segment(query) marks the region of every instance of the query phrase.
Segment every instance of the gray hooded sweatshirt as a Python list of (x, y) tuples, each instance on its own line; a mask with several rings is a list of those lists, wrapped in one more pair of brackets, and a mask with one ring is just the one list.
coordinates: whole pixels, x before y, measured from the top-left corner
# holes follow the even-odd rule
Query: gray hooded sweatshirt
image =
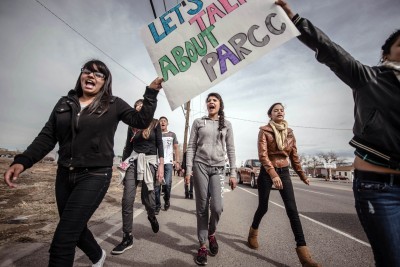
[(214, 167), (225, 166), (225, 154), (227, 154), (230, 166), (230, 177), (236, 177), (236, 163), (233, 132), (231, 123), (225, 119), (225, 127), (220, 131), (218, 130), (219, 124), (219, 120), (212, 120), (206, 116), (203, 117), (196, 119), (193, 123), (187, 149), (186, 162), (186, 173), (191, 175), (193, 164), (196, 161)]

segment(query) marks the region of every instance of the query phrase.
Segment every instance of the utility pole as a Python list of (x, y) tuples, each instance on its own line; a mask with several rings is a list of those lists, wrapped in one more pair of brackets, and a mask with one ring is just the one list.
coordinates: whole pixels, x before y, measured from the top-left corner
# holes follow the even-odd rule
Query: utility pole
[(185, 103), (185, 108), (186, 112), (185, 117), (185, 125), (184, 140), (183, 149), (183, 153), (185, 153), (187, 148), (188, 131), (189, 127), (189, 122), (190, 104), (190, 99), (189, 101)]

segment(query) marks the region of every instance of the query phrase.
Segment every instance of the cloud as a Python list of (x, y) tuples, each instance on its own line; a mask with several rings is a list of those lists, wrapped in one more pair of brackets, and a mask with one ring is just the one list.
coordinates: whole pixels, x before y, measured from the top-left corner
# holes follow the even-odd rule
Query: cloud
[[(143, 95), (145, 86), (157, 76), (140, 37), (140, 29), (154, 19), (149, 2), (124, 0), (118, 1), (97, 0), (77, 1), (41, 1), (44, 5), (65, 22), (61, 21), (35, 1), (24, 1), (2, 0), (0, 4), (0, 41), (2, 45), (0, 52), (0, 89), (1, 93), (0, 104), (2, 112), (0, 116), (0, 147), (25, 149), (39, 132), (46, 121), (56, 101), (74, 87), (80, 68), (84, 62), (92, 58), (99, 58), (109, 66), (113, 75), (113, 93), (131, 104)], [(332, 150), (347, 156), (351, 155), (352, 149), (348, 144), (353, 123), (353, 103), (351, 89), (342, 82), (326, 67), (317, 62), (312, 51), (294, 39), (273, 51), (234, 75), (192, 100), (191, 122), (205, 113), (205, 96), (212, 91), (218, 91), (223, 97), (226, 109), (225, 114), (233, 124), (238, 164), (247, 158), (257, 157), (256, 141), (259, 127), (268, 121), (266, 114), (268, 107), (275, 102), (284, 102), (287, 112), (287, 119), (295, 132), (300, 153), (313, 153)], [(356, 58), (365, 64), (374, 65), (379, 61), (380, 46), (387, 37), (400, 23), (397, 0), (381, 0), (331, 1), (311, 0), (307, 1), (290, 1), (291, 7), (301, 15), (308, 18)], [(181, 107), (171, 112), (163, 91), (161, 92), (155, 117), (168, 116), (171, 130), (177, 134), (179, 142), (183, 143), (184, 127), (184, 115)], [(127, 126), (121, 123), (115, 135), (115, 153), (121, 154), (125, 142)], [(164, 9), (162, 2), (155, 2), (158, 16)], [(166, 0), (167, 8), (171, 8), (177, 1)]]

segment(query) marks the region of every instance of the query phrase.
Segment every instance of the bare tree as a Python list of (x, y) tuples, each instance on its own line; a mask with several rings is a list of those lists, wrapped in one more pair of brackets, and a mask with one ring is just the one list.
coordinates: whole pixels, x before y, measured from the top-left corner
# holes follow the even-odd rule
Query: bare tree
[(316, 173), (316, 168), (321, 164), (321, 160), (318, 156), (314, 156), (302, 154), (301, 156), (300, 154), (300, 158), (302, 165), (307, 167), (312, 172), (312, 176), (315, 177)]
[(338, 155), (332, 151), (326, 153), (322, 152), (318, 153), (317, 156), (322, 159), (322, 162), (331, 163), (336, 163), (338, 159)]
[[(337, 163), (338, 159), (338, 155), (332, 151), (326, 153), (322, 152), (321, 152), (317, 154), (322, 160), (322, 162), (327, 163)], [(331, 180), (332, 176), (331, 168), (327, 168), (328, 172), (328, 176), (327, 179)]]

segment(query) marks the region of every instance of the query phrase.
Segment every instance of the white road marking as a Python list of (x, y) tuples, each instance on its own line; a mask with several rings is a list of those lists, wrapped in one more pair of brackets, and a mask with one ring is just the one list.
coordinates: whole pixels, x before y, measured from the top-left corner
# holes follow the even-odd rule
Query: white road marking
[[(95, 237), (99, 244), (109, 237), (114, 235), (116, 232), (121, 230), (122, 228), (122, 219), (121, 221), (108, 230), (103, 236), (105, 237)], [(135, 218), (145, 211), (146, 210), (142, 207), (138, 209), (134, 209), (133, 219), (134, 218)], [(181, 184), (184, 180), (182, 179), (174, 185), (171, 189), (171, 191), (176, 187)]]
[(329, 196), (336, 197), (335, 195), (324, 193), (319, 192), (305, 189), (297, 188), (294, 189), (296, 190), (300, 190), (313, 193), (318, 194)]
[[(368, 247), (370, 247), (372, 246), (368, 243), (358, 239), (340, 230), (323, 223), (313, 219), (300, 213), (299, 212), (299, 216), (301, 216), (301, 217), (317, 224), (321, 226), (346, 237), (359, 243)], [(258, 197), (258, 195), (248, 190), (241, 187), (237, 187), (240, 189), (248, 193)], [(272, 201), (268, 201), (271, 203), (283, 209), (285, 209), (285, 207), (279, 204)]]

